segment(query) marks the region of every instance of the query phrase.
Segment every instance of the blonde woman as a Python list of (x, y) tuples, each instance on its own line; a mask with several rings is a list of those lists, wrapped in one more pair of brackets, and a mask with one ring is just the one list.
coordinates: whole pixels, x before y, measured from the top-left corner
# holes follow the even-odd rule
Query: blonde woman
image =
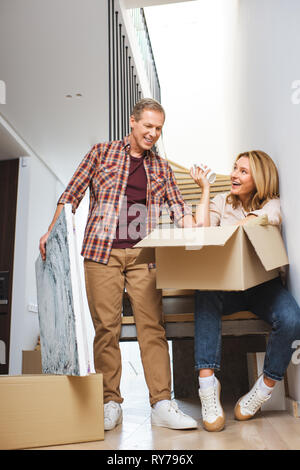
[[(276, 382), (282, 380), (293, 351), (292, 346), (293, 341), (300, 338), (300, 309), (292, 295), (284, 287), (279, 277), (244, 291), (196, 291), (195, 298), (195, 367), (199, 372), (199, 394), (202, 406), (203, 427), (208, 431), (221, 431), (225, 424), (225, 417), (220, 400), (221, 385), (214, 374), (214, 370), (220, 370), (221, 348), (221, 316), (243, 310), (250, 310), (272, 326), (265, 357), (263, 373), (249, 392), (238, 400), (234, 410), (236, 419), (247, 420), (253, 417), (264, 403), (270, 398)], [(210, 202), (210, 186), (206, 176), (209, 170), (198, 168), (190, 174), (194, 180), (202, 189), (202, 197), (196, 211), (197, 226), (206, 226), (241, 225), (263, 215), (270, 225), (281, 225), (278, 173), (275, 164), (267, 154), (261, 151), (251, 151), (238, 154), (231, 176), (231, 192), (218, 195)]]

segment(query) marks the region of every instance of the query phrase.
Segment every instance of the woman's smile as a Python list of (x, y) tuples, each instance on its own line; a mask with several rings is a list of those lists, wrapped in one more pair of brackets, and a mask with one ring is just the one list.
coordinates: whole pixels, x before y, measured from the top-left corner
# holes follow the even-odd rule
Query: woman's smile
[(231, 183), (232, 181), (231, 190), (231, 194), (239, 197), (243, 201), (247, 200), (252, 194), (255, 189), (255, 184), (251, 172), (249, 158), (245, 156), (238, 159), (235, 164), (233, 170), (231, 174)]

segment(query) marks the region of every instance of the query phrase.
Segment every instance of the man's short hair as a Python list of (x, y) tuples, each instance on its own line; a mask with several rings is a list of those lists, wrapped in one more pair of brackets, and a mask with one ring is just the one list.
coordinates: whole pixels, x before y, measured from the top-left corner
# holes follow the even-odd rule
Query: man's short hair
[(165, 119), (165, 113), (164, 109), (161, 104), (157, 101), (151, 98), (143, 98), (136, 103), (132, 111), (131, 116), (133, 116), (135, 120), (135, 121), (139, 121), (144, 110), (146, 109), (156, 111), (163, 113)]

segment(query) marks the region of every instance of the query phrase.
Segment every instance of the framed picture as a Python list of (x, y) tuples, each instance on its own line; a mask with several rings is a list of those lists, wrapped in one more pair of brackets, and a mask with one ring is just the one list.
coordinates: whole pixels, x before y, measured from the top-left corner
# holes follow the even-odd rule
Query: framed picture
[(90, 368), (85, 321), (84, 317), (82, 293), (74, 216), (71, 211), (71, 204), (66, 204), (63, 209), (53, 228), (47, 241), (46, 250), (46, 260), (42, 261), (40, 254), (35, 264), (36, 276), (38, 309), (43, 373), (84, 376), (89, 374)]

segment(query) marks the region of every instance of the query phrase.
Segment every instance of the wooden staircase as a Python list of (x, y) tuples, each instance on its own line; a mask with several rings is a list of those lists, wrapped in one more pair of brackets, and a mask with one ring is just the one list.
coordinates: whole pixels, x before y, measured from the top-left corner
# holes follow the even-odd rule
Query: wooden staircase
[[(178, 164), (169, 160), (168, 161), (175, 175), (176, 181), (186, 203), (192, 207), (193, 213), (195, 213), (196, 205), (198, 204), (201, 197), (201, 189), (194, 181), (189, 174), (189, 170)], [(218, 193), (229, 192), (231, 184), (229, 175), (217, 175), (215, 183), (211, 185), (211, 198), (215, 197)], [(170, 220), (167, 208), (164, 208), (160, 220), (160, 224), (168, 224)]]

